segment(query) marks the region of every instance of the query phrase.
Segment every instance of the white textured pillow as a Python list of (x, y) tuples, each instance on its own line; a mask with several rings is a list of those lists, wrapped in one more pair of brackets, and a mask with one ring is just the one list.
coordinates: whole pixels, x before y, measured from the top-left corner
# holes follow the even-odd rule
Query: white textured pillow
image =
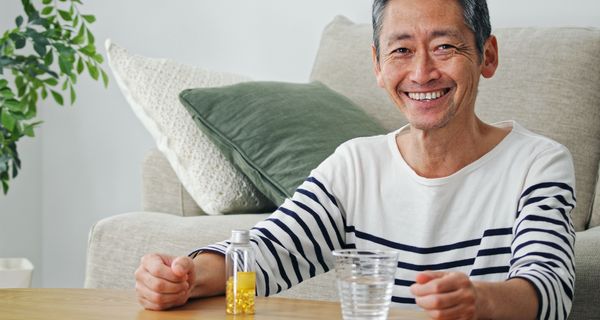
[(167, 59), (156, 59), (135, 55), (107, 40), (106, 47), (110, 67), (121, 90), (134, 112), (154, 138), (158, 148), (165, 156), (182, 184), (204, 212), (213, 215), (226, 213), (257, 212), (273, 207), (272, 203), (261, 194), (244, 175), (233, 166), (198, 128), (187, 111), (179, 102), (178, 95), (183, 89), (192, 88), (223, 86), (251, 80), (243, 76), (206, 70), (181, 64)]

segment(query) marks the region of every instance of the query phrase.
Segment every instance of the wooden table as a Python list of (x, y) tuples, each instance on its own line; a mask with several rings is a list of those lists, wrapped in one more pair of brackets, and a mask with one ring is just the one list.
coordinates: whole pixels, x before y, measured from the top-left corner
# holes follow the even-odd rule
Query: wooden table
[[(331, 302), (291, 299), (272, 297), (266, 298), (257, 296), (256, 305), (256, 314), (252, 316), (233, 316), (225, 314), (225, 304), (224, 297), (218, 297), (192, 300), (184, 306), (167, 311), (153, 311), (145, 310), (138, 304), (134, 290), (98, 289), (0, 289), (0, 319), (76, 319), (80, 320), (93, 319), (135, 319), (139, 320), (178, 319), (254, 319), (261, 320), (302, 319), (341, 319), (339, 303)], [(425, 315), (420, 312), (391, 308), (389, 319), (426, 319)]]

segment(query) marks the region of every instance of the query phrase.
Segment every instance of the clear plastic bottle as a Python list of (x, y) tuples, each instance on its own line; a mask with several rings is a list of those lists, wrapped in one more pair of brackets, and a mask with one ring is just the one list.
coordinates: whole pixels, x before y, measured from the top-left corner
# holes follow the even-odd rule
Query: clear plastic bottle
[(231, 239), (231, 243), (227, 249), (226, 254), (226, 310), (227, 314), (239, 315), (240, 314), (255, 314), (255, 287), (256, 283), (255, 262), (255, 256), (249, 240), (249, 230), (232, 230)]

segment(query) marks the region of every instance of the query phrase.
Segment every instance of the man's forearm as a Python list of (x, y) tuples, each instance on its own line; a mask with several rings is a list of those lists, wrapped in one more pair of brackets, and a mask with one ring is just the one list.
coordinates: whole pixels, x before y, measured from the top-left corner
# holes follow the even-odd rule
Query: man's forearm
[(218, 253), (209, 252), (205, 252), (198, 255), (193, 259), (196, 277), (194, 280), (193, 288), (191, 293), (191, 297), (204, 297), (224, 294), (225, 290), (225, 260), (224, 256)]
[(501, 282), (473, 282), (481, 298), (478, 300), (483, 302), (479, 309), (479, 319), (535, 319), (537, 314), (539, 301), (533, 285), (526, 280), (519, 278), (516, 278)]

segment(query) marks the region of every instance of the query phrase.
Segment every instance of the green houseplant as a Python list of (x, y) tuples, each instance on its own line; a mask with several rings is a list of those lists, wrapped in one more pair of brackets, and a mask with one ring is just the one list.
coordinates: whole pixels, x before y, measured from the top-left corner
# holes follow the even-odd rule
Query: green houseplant
[(24, 15), (18, 15), (15, 19), (15, 27), (4, 32), (0, 40), (0, 179), (4, 194), (8, 192), (10, 179), (16, 177), (21, 167), (21, 163), (17, 148), (17, 142), (24, 136), (34, 137), (34, 130), (41, 122), (35, 120), (38, 102), (51, 96), (58, 105), (64, 105), (67, 94), (72, 105), (76, 99), (75, 86), (78, 78), (85, 70), (95, 80), (102, 78), (104, 85), (108, 84), (107, 74), (100, 66), (103, 62), (103, 56), (96, 51), (94, 36), (88, 27), (96, 20), (93, 15), (83, 14), (78, 8), (83, 3), (79, 0), (38, 0), (38, 8), (29, 0), (21, 0)]

